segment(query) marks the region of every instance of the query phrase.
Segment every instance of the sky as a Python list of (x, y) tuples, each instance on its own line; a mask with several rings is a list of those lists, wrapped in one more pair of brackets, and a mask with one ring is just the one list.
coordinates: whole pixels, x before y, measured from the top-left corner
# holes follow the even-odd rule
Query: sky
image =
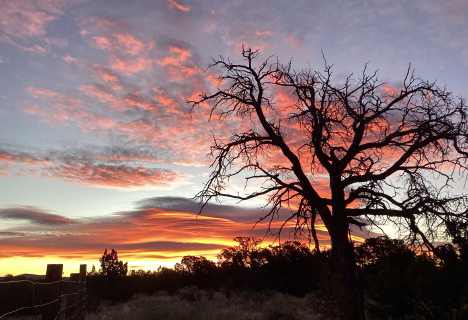
[[(131, 269), (155, 270), (159, 265), (171, 267), (185, 255), (202, 255), (213, 259), (222, 248), (233, 245), (235, 236), (265, 236), (266, 224), (252, 225), (267, 212), (262, 209), (264, 198), (244, 205), (229, 201), (210, 205), (198, 217), (199, 205), (192, 198), (201, 190), (210, 173), (208, 154), (212, 143), (212, 134), (225, 139), (245, 125), (237, 119), (228, 119), (221, 123), (215, 120), (208, 121), (209, 106), (193, 109), (184, 101), (197, 98), (202, 92), (214, 92), (219, 69), (206, 69), (214, 57), (224, 56), (238, 62), (242, 46), (258, 49), (262, 59), (274, 54), (282, 62), (292, 61), (293, 68), (324, 69), (323, 55), (333, 67), (333, 77), (338, 80), (351, 73), (360, 74), (367, 62), (367, 70), (378, 71), (379, 79), (393, 85), (401, 83), (410, 64), (421, 78), (436, 82), (456, 95), (467, 96), (468, 70), (468, 2), (463, 0), (325, 1), (298, 0), (294, 1), (122, 0), (0, 0), (0, 161), (0, 275), (25, 273), (44, 274), (48, 263), (64, 263), (64, 273), (78, 272), (80, 264), (96, 265), (105, 248), (117, 250), (121, 260), (128, 261)], [(231, 187), (242, 191), (243, 179), (232, 180)], [(318, 234), (323, 244), (329, 243), (323, 228)]]

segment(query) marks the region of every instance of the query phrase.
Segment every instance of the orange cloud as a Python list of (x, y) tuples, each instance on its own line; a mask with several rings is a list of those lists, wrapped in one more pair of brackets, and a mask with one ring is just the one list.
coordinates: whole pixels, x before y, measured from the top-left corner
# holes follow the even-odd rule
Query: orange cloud
[(176, 53), (179, 55), (175, 57), (173, 56), (167, 56), (162, 59), (159, 63), (163, 66), (168, 64), (172, 64), (177, 65), (184, 61), (186, 61), (187, 57), (188, 57), (192, 56), (190, 50), (183, 48), (170, 45), (169, 48), (171, 53)]
[[(263, 223), (252, 229), (253, 224), (262, 215), (262, 210), (223, 205), (208, 205), (202, 215), (197, 216), (198, 204), (190, 199), (171, 197), (142, 199), (134, 211), (121, 212), (106, 218), (71, 221), (67, 219), (38, 208), (28, 207), (17, 208), (22, 214), (15, 219), (25, 219), (31, 222), (20, 227), (12, 227), (3, 231), (3, 236), (0, 240), (2, 250), (0, 257), (56, 256), (67, 256), (70, 260), (75, 256), (83, 260), (97, 260), (105, 247), (113, 247), (119, 251), (119, 256), (132, 260), (138, 259), (163, 260), (167, 259), (180, 260), (183, 255), (209, 253), (213, 259), (220, 249), (234, 245), (233, 238), (237, 236), (253, 236), (262, 237), (266, 234), (268, 225)], [(329, 244), (329, 238), (323, 228), (318, 227), (318, 236), (325, 244)], [(3, 212), (12, 218), (11, 208), (0, 209), (0, 216)], [(281, 221), (276, 221), (272, 227), (272, 231), (277, 231)], [(54, 237), (45, 236), (53, 230)], [(268, 238), (264, 241), (267, 245), (273, 238)], [(289, 235), (285, 234), (283, 240), (287, 240)]]
[(190, 11), (191, 7), (187, 5), (184, 5), (180, 4), (174, 0), (167, 0), (167, 5), (169, 9), (175, 8), (182, 11), (186, 12)]

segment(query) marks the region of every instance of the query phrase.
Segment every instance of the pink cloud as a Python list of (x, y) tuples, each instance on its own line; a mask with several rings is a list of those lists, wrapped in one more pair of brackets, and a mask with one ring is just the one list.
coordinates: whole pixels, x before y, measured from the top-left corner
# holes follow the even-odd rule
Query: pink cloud
[[(6, 1), (2, 2), (2, 7), (0, 11), (0, 41), (7, 42), (24, 51), (40, 55), (44, 55), (50, 51), (50, 46), (55, 45), (60, 47), (64, 47), (68, 45), (67, 40), (48, 37), (44, 37), (46, 34), (46, 26), (52, 21), (59, 19), (64, 12), (66, 2), (62, 0), (53, 1), (49, 0), (34, 2), (26, 0), (17, 0), (15, 1)], [(41, 41), (41, 44), (29, 44), (31, 40)]]
[(216, 29), (216, 25), (213, 23), (209, 23), (211, 24), (207, 24), (204, 28), (203, 31), (207, 33), (214, 31)]
[(191, 7), (187, 5), (183, 5), (179, 3), (174, 0), (167, 0), (167, 5), (169, 9), (175, 8), (182, 11), (186, 12), (190, 11)]
[(165, 92), (159, 88), (156, 87), (152, 89), (158, 94), (154, 96), (153, 95), (153, 99), (163, 106), (168, 106), (171, 110), (175, 110), (179, 105), (176, 101)]
[(256, 32), (255, 30), (255, 34), (258, 36), (262, 36), (265, 35), (269, 36), (273, 35), (273, 32), (269, 30), (262, 30), (264, 31), (257, 30)]
[(99, 49), (104, 50), (110, 51), (112, 48), (111, 42), (105, 37), (101, 36), (95, 36), (93, 37), (94, 43), (94, 47)]
[(68, 63), (73, 63), (71, 62), (75, 63), (77, 62), (76, 58), (74, 58), (70, 56), (66, 56), (61, 58)]
[(128, 109), (133, 109), (121, 99), (112, 92), (106, 91), (107, 88), (99, 85), (89, 84), (87, 85), (82, 85), (79, 87), (80, 91), (90, 97), (96, 98), (105, 104), (109, 107), (115, 109), (123, 110)]
[(125, 102), (129, 105), (133, 106), (137, 106), (143, 109), (152, 111), (156, 111), (157, 108), (154, 102), (140, 95), (132, 94), (127, 94), (124, 99)]
[(120, 79), (119, 78), (114, 72), (112, 69), (96, 64), (94, 64), (95, 69), (94, 69), (105, 82), (111, 86), (113, 90), (122, 90), (123, 86)]
[(0, 163), (0, 179), (6, 178), (10, 175), (7, 173), (11, 170), (11, 166), (9, 165), (4, 164)]
[[(16, 0), (18, 1), (7, 1), (2, 3), (2, 10), (0, 10), (0, 19), (3, 32), (8, 35), (19, 38), (26, 38), (36, 36), (42, 36), (46, 33), (45, 28), (48, 23), (58, 18), (57, 16), (63, 13), (60, 9), (59, 12), (47, 12), (47, 10), (40, 10), (36, 9), (35, 5), (29, 1)], [(57, 4), (63, 7), (61, 4), (62, 1), (58, 1)]]
[(54, 107), (61, 108), (74, 108), (82, 106), (83, 104), (82, 100), (74, 98), (69, 95), (45, 88), (39, 87), (29, 87), (25, 90), (27, 90), (29, 94), (35, 98), (39, 98), (43, 99), (45, 98), (49, 99)]
[(47, 37), (44, 39), (47, 45), (54, 45), (60, 48), (65, 48), (69, 46), (68, 41), (68, 40), (64, 38), (59, 38)]
[(140, 51), (143, 45), (142, 41), (139, 39), (137, 39), (132, 36), (128, 34), (127, 35), (119, 34), (114, 34), (115, 37), (118, 43), (124, 46), (127, 50), (126, 50), (128, 54), (133, 55), (137, 55)]
[(104, 135), (104, 131), (114, 128), (116, 126), (116, 122), (113, 120), (98, 113), (93, 112), (85, 110), (81, 110), (79, 111), (71, 112), (67, 114), (67, 118), (65, 119), (76, 121), (77, 127), (81, 128), (85, 132), (91, 131), (99, 135)]
[(121, 72), (127, 76), (130, 76), (141, 71), (145, 71), (149, 72), (152, 68), (152, 60), (145, 57), (146, 56), (140, 55), (136, 60), (128, 59), (121, 59), (115, 56), (111, 57), (111, 65), (112, 69)]
[(170, 189), (183, 184), (187, 184), (187, 177), (182, 175), (176, 171), (156, 168), (132, 167), (124, 165), (117, 166), (115, 165), (94, 165), (76, 162), (78, 163), (70, 163), (52, 166), (42, 171), (42, 178), (56, 178), (67, 182), (76, 183), (93, 187), (121, 189), (126, 190), (131, 190), (142, 189), (146, 190), (153, 189)]
[(284, 42), (289, 43), (295, 48), (299, 47), (303, 45), (303, 41), (297, 38), (296, 38), (291, 34), (289, 34), (284, 40)]

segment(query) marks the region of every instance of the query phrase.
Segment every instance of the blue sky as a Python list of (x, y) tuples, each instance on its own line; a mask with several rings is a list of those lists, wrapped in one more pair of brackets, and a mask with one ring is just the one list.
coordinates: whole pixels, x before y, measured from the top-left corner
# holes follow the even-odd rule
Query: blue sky
[[(247, 210), (228, 202), (206, 213), (205, 219), (195, 218), (197, 204), (188, 200), (200, 190), (210, 171), (207, 155), (212, 140), (210, 130), (225, 138), (243, 125), (234, 119), (221, 123), (214, 121), (208, 122), (206, 110), (200, 109), (191, 113), (185, 100), (213, 90), (217, 70), (204, 71), (213, 57), (223, 56), (238, 60), (242, 45), (260, 50), (261, 58), (276, 55), (282, 63), (291, 60), (295, 68), (323, 69), (323, 55), (333, 64), (334, 80), (338, 81), (350, 73), (360, 74), (366, 62), (368, 70), (379, 70), (379, 79), (396, 86), (402, 81), (410, 63), (416, 74), (447, 88), (456, 95), (466, 95), (468, 79), (468, 2), (460, 1), (203, 1), (159, 0), (155, 1), (23, 0), (0, 0), (0, 172), (0, 273), (41, 273), (49, 261), (63, 261), (71, 268), (83, 261), (96, 262), (106, 246), (114, 246), (125, 259), (136, 262), (132, 266), (151, 270), (161, 264), (171, 265), (189, 252), (215, 256), (220, 247), (232, 244), (232, 238), (239, 235), (263, 235), (265, 228), (250, 229), (262, 212), (256, 209), (261, 202), (251, 203)], [(151, 212), (159, 212), (157, 219), (148, 223)], [(234, 188), (243, 185), (240, 179), (232, 182)], [(141, 207), (146, 200), (151, 206)]]

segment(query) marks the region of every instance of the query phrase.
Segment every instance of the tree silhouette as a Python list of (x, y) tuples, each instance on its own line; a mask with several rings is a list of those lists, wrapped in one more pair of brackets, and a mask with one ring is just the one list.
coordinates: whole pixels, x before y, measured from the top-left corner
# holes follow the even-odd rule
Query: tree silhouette
[(122, 277), (127, 275), (128, 269), (128, 262), (123, 263), (122, 261), (119, 261), (117, 251), (113, 249), (109, 254), (107, 251), (107, 249), (104, 250), (103, 256), (99, 259), (101, 267), (100, 274), (110, 277)]
[[(456, 98), (444, 88), (415, 76), (410, 67), (400, 87), (394, 88), (379, 80), (376, 73), (368, 74), (365, 67), (360, 79), (354, 80), (352, 74), (340, 83), (332, 78), (331, 66), (326, 65), (323, 73), (310, 70), (294, 71), (290, 63), (283, 65), (270, 59), (257, 63), (258, 52), (250, 49), (242, 49), (243, 63), (237, 64), (222, 57), (214, 61), (210, 67), (221, 67), (217, 91), (211, 94), (204, 93), (199, 100), (191, 101), (192, 107), (211, 104), (211, 115), (218, 114), (220, 121), (230, 116), (243, 120), (243, 132), (234, 132), (228, 142), (215, 136), (211, 151), (213, 171), (204, 188), (197, 196), (203, 207), (211, 200), (223, 197), (245, 200), (268, 196), (270, 212), (262, 218), (272, 221), (281, 208), (290, 208), (291, 214), (284, 223), (295, 222), (297, 232), (308, 231), (318, 248), (319, 242), (316, 233), (317, 222), (324, 223), (332, 242), (332, 258), (342, 285), (343, 298), (341, 305), (343, 319), (364, 319), (362, 291), (357, 276), (354, 246), (350, 236), (351, 225), (364, 226), (368, 224), (393, 223), (407, 239), (423, 244), (433, 250), (432, 240), (445, 234), (445, 221), (467, 221), (467, 196), (453, 196), (451, 185), (457, 173), (466, 169), (467, 149), (467, 108), (463, 98)], [(248, 174), (246, 183), (261, 180), (261, 187), (244, 195), (226, 188), (232, 176)]]
[(181, 263), (177, 263), (175, 266), (176, 271), (191, 275), (199, 276), (213, 272), (214, 269), (216, 269), (216, 264), (212, 261), (207, 259), (203, 256), (184, 256), (181, 261)]
[(218, 264), (222, 267), (233, 266), (231, 267), (244, 268), (249, 269), (258, 267), (263, 265), (267, 260), (266, 252), (269, 250), (260, 247), (262, 240), (255, 237), (237, 237), (233, 239), (238, 243), (238, 245), (221, 250), (220, 254), (218, 254)]

